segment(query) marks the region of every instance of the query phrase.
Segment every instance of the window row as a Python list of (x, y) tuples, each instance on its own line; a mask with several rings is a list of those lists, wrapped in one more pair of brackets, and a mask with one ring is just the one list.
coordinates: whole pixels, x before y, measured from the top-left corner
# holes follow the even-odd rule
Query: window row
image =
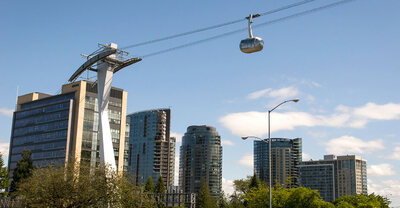
[(24, 135), (37, 133), (46, 132), (63, 129), (67, 129), (68, 127), (68, 120), (62, 120), (64, 121), (60, 121), (49, 123), (33, 126), (18, 128), (14, 129), (14, 136), (22, 136)]
[(34, 151), (45, 151), (50, 150), (63, 148), (63, 150), (66, 146), (66, 142), (65, 140), (63, 141), (55, 142), (51, 143), (41, 144), (28, 145), (20, 147), (16, 147), (12, 148), (12, 154), (20, 154), (24, 149)]
[(37, 143), (49, 141), (62, 139), (66, 139), (67, 137), (67, 130), (62, 130), (64, 131), (57, 131), (40, 134), (26, 136), (20, 137), (14, 137), (13, 140), (13, 146), (22, 145), (22, 144), (31, 143)]
[(23, 127), (28, 125), (44, 123), (59, 120), (68, 119), (69, 117), (69, 112), (68, 110), (65, 110), (61, 111), (49, 114), (43, 114), (33, 117), (32, 117), (21, 119), (16, 120), (14, 126), (16, 128)]
[(40, 114), (52, 112), (69, 109), (70, 107), (70, 103), (68, 102), (64, 102), (66, 103), (61, 103), (44, 107), (25, 111), (19, 112), (16, 113), (16, 119), (19, 119), (35, 115)]
[[(33, 152), (31, 156), (32, 160), (48, 159), (52, 158), (61, 157), (65, 158), (65, 150), (56, 150), (56, 151), (38, 152)], [(19, 155), (11, 155), (11, 162), (17, 162), (21, 160), (22, 158), (21, 154), (17, 154)]]
[(50, 104), (53, 103), (65, 101), (72, 99), (74, 99), (74, 93), (67, 93), (69, 94), (64, 94), (59, 96), (55, 96), (49, 99), (43, 99), (39, 100), (24, 104), (21, 105), (21, 110), (37, 107)]

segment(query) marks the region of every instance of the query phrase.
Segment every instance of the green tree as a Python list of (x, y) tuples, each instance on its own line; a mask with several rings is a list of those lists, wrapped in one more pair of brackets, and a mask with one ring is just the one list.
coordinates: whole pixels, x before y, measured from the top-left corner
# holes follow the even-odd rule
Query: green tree
[(321, 199), (319, 194), (317, 190), (312, 190), (309, 188), (301, 187), (297, 187), (299, 188), (292, 188), (287, 190), (291, 193), (290, 194), (285, 204), (285, 207), (290, 208), (301, 208), (306, 207), (321, 208), (325, 208), (334, 207), (334, 205)]
[(155, 193), (159, 193), (160, 194), (165, 195), (166, 188), (165, 187), (164, 182), (161, 176), (160, 176), (157, 181), (156, 185), (155, 186), (155, 190), (154, 188)]
[(21, 154), (22, 155), (22, 159), (21, 160), (17, 162), (16, 167), (13, 172), (13, 175), (11, 184), (10, 189), (10, 193), (12, 193), (16, 191), (17, 189), (18, 183), (22, 180), (27, 178), (31, 176), (34, 169), (33, 162), (31, 158), (31, 151), (29, 150), (23, 150)]
[(253, 208), (266, 207), (268, 204), (269, 200), (268, 189), (265, 187), (260, 187), (258, 188), (254, 188), (244, 195), (244, 199), (246, 203), (245, 202), (246, 207)]
[(196, 204), (198, 208), (216, 208), (218, 207), (216, 201), (211, 197), (208, 185), (205, 180), (204, 178), (201, 182), (200, 188), (199, 190), (197, 202)]
[(146, 182), (144, 189), (145, 192), (150, 193), (154, 193), (154, 186), (153, 182), (152, 177), (149, 177), (147, 181)]
[(164, 182), (161, 176), (160, 176), (157, 181), (154, 191), (157, 194), (159, 194), (156, 201), (157, 201), (158, 207), (165, 207), (163, 203), (165, 197), (165, 193), (166, 189), (164, 183)]
[(253, 177), (249, 176), (248, 175), (246, 179), (242, 179), (234, 180), (233, 183), (235, 191), (235, 193), (240, 195), (241, 194), (245, 194), (249, 192), (249, 188), (251, 179)]
[[(133, 182), (133, 180), (129, 180), (129, 176), (125, 176), (125, 177), (119, 179), (118, 186), (119, 194), (120, 198), (121, 196), (119, 204), (121, 208), (130, 208), (134, 207), (143, 208), (153, 208), (157, 207), (156, 202), (151, 198), (147, 197), (145, 193), (143, 193), (142, 187), (135, 186)], [(119, 206), (114, 206), (117, 207)]]
[(259, 188), (261, 184), (260, 181), (255, 172), (254, 173), (254, 174), (251, 178), (249, 185), (249, 189), (255, 188)]
[(141, 187), (136, 186), (124, 177), (119, 176), (115, 171), (107, 167), (90, 168), (90, 165), (83, 165), (82, 163), (78, 169), (76, 164), (67, 164), (67, 167), (51, 166), (43, 168), (39, 168), (33, 171), (33, 176), (23, 180), (19, 183), (16, 194), (24, 198), (26, 202), (26, 207), (47, 207), (74, 208), (83, 207), (94, 208), (118, 207), (125, 208), (132, 207), (151, 208), (156, 207), (155, 202), (150, 199), (141, 191)]
[(340, 197), (334, 201), (334, 204), (338, 207), (352, 207), (373, 208), (389, 208), (390, 202), (387, 198), (378, 195), (372, 194), (368, 195), (362, 195), (348, 196), (344, 196)]
[[(335, 206), (328, 202), (323, 201), (316, 190), (312, 190), (308, 188), (301, 187), (295, 188), (287, 189), (280, 187), (272, 190), (272, 207), (291, 208), (301, 208), (305, 207), (320, 208), (332, 208)], [(268, 189), (262, 186), (257, 189), (255, 188), (250, 190), (250, 192), (245, 195), (245, 199), (247, 203), (247, 207), (251, 208), (266, 207), (269, 203), (269, 196)]]
[[(0, 152), (0, 189), (7, 189), (9, 185), (9, 175), (7, 169), (7, 167), (4, 167), (4, 163), (3, 156)], [(3, 197), (8, 195), (8, 193), (6, 192), (1, 192), (0, 195), (0, 197)]]
[(243, 203), (242, 196), (238, 196), (240, 195), (236, 193), (233, 193), (229, 198), (229, 199), (228, 203), (226, 207), (231, 208), (243, 208), (246, 206)]

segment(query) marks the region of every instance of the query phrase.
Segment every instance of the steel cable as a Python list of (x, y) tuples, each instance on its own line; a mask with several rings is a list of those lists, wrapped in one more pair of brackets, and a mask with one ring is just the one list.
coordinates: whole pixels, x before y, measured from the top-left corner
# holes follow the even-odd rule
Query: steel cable
[[(280, 22), (295, 18), (301, 16), (302, 16), (322, 10), (338, 6), (356, 0), (344, 0), (323, 6), (297, 13), (283, 17), (273, 20), (258, 24), (253, 26), (253, 28), (256, 28), (269, 25)], [(242, 32), (247, 30), (249, 28), (243, 28), (241, 29), (240, 29), (228, 32), (218, 35), (214, 36), (204, 39), (192, 42), (174, 47), (166, 49), (151, 53), (141, 56), (143, 59), (149, 57), (165, 53), (176, 50), (205, 42), (224, 37), (237, 33)]]
[[(243, 21), (247, 21), (246, 17), (241, 19), (235, 20), (228, 22), (207, 27), (191, 31), (180, 33), (178, 34), (165, 37), (147, 41), (142, 42), (127, 46), (123, 47), (120, 48), (124, 50), (131, 48), (145, 45), (163, 41), (176, 38), (201, 32), (209, 30), (214, 29), (233, 24), (238, 23)], [(300, 6), (317, 0), (305, 0), (303, 1), (287, 5), (286, 6), (275, 9), (262, 13), (260, 13), (260, 16), (264, 16), (279, 12), (288, 9), (298, 6)]]

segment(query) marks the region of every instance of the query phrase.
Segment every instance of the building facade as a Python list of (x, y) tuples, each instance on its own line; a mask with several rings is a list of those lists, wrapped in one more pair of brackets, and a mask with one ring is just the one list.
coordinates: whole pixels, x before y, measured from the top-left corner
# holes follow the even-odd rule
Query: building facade
[(301, 186), (308, 187), (319, 191), (321, 196), (324, 200), (332, 202), (339, 197), (348, 195), (367, 194), (367, 175), (366, 162), (360, 156), (352, 155), (341, 156), (325, 155), (323, 160), (311, 161), (303, 161), (300, 165), (300, 174), (299, 181)]
[(221, 139), (214, 127), (202, 125), (204, 126), (192, 126), (188, 127), (186, 132), (182, 139), (182, 145), (180, 148), (180, 156), (179, 185), (184, 193), (198, 193), (202, 179), (207, 181), (206, 182), (209, 186), (211, 196), (216, 197), (221, 197), (222, 181), (222, 152)]
[[(272, 185), (276, 185), (278, 183), (285, 186), (296, 187), (298, 186), (298, 167), (302, 159), (302, 138), (291, 139), (277, 138), (272, 138), (271, 148), (272, 170)], [(268, 140), (259, 141), (255, 140), (254, 143), (254, 168), (255, 172), (260, 179), (269, 182), (269, 144)]]
[(136, 184), (145, 184), (149, 177), (152, 177), (152, 181), (157, 181), (160, 176), (164, 179), (163, 180), (167, 187), (174, 185), (175, 153), (175, 138), (170, 137), (170, 127), (171, 113), (170, 109), (156, 109), (154, 110), (142, 111), (131, 114), (127, 116), (130, 120), (129, 152), (129, 156), (128, 169), (130, 174), (134, 176)]
[[(36, 92), (18, 97), (17, 108), (13, 116), (12, 130), (10, 142), (9, 155), (9, 171), (11, 179), (17, 162), (21, 159), (21, 153), (24, 149), (31, 150), (32, 154), (32, 159), (35, 166), (45, 166), (51, 164), (62, 164), (69, 161), (76, 161), (88, 163), (91, 167), (95, 167), (99, 162), (98, 114), (97, 95), (97, 87), (95, 83), (84, 81), (79, 81), (72, 83), (63, 85), (61, 94), (55, 96)], [(115, 157), (118, 173), (123, 171), (124, 154), (127, 92), (121, 89), (116, 88), (112, 88), (108, 111)]]
[(309, 161), (305, 162), (302, 162), (299, 167), (299, 185), (310, 188), (314, 190), (318, 190), (321, 196), (325, 201), (332, 202), (336, 199), (335, 188), (335, 164), (330, 161)]

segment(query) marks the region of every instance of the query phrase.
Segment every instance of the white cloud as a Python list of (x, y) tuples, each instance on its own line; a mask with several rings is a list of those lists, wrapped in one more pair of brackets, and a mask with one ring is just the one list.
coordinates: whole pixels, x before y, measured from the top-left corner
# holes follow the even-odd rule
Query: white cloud
[(315, 101), (315, 97), (311, 95), (307, 95), (306, 98), (307, 102), (309, 103), (313, 103)]
[(394, 148), (394, 152), (389, 156), (384, 158), (391, 159), (400, 160), (400, 146), (398, 146)]
[(319, 138), (317, 139), (327, 137), (327, 133), (325, 132), (311, 131), (306, 132), (312, 137), (315, 138)]
[(394, 170), (393, 169), (393, 165), (386, 163), (382, 163), (384, 164), (374, 165), (369, 166), (367, 172), (369, 176), (391, 176), (396, 174)]
[(0, 114), (1, 114), (8, 117), (12, 117), (13, 115), (14, 110), (12, 109), (4, 108), (0, 108)]
[(370, 179), (368, 179), (368, 193), (373, 193), (381, 195), (389, 198), (392, 202), (391, 206), (400, 206), (400, 181), (396, 180), (389, 180), (379, 181), (379, 184), (374, 181)]
[(182, 142), (182, 140), (183, 134), (175, 133), (176, 132), (171, 132), (170, 135), (170, 137), (175, 137), (176, 138), (176, 142)]
[(291, 77), (287, 77), (287, 81), (297, 84), (306, 85), (304, 86), (313, 87), (321, 87), (323, 86), (319, 83), (315, 81), (310, 80), (302, 79)]
[[(368, 103), (365, 105), (357, 108), (353, 108), (341, 105), (337, 106), (335, 110), (336, 112), (330, 115), (319, 115), (303, 112), (288, 112), (284, 113), (274, 112), (271, 116), (271, 131), (288, 130), (292, 130), (297, 127), (313, 127), (317, 126), (338, 127), (363, 128), (372, 120), (389, 120), (400, 119), (400, 104), (391, 104), (379, 105), (372, 103)], [(260, 112), (252, 111), (250, 112), (230, 113), (220, 118), (219, 121), (234, 134), (238, 136), (252, 135), (257, 136), (261, 136), (266, 134), (268, 130), (266, 127), (267, 123), (267, 112)]]
[(222, 178), (222, 188), (224, 192), (225, 195), (230, 196), (232, 193), (233, 195), (234, 189), (233, 184), (233, 180), (229, 180), (223, 177)]
[(345, 154), (355, 154), (368, 153), (373, 151), (380, 150), (384, 149), (383, 141), (380, 139), (373, 141), (367, 141), (367, 142), (355, 137), (351, 136), (341, 136), (343, 137), (336, 138), (329, 140), (326, 144), (326, 152), (330, 154), (338, 154), (336, 155)]
[(302, 159), (303, 161), (307, 161), (312, 159), (311, 155), (308, 154), (304, 152), (302, 152)]
[(353, 113), (356, 116), (367, 119), (384, 120), (389, 120), (400, 119), (400, 104), (389, 103), (384, 105), (378, 105), (372, 102), (368, 103), (364, 106), (359, 108), (355, 108)]
[(323, 86), (319, 83), (314, 81), (311, 81), (311, 85), (315, 87), (321, 87)]
[(222, 142), (221, 142), (223, 146), (234, 146), (235, 144), (235, 143), (229, 140), (222, 140)]
[(292, 98), (297, 95), (299, 94), (299, 90), (293, 87), (285, 87), (287, 88), (282, 88), (275, 90), (274, 90), (270, 88), (265, 89), (253, 92), (248, 95), (248, 99), (257, 99), (263, 97), (275, 98), (284, 99)]
[[(8, 157), (9, 149), (9, 142), (3, 142), (5, 143), (0, 143), (0, 151), (2, 155), (6, 157), (7, 155)], [(4, 141), (6, 139), (0, 139), (0, 141)]]
[[(303, 112), (290, 112), (284, 113), (274, 112), (271, 118), (271, 132), (275, 131), (284, 130), (292, 130), (296, 127), (301, 126), (313, 127), (314, 126), (343, 126), (346, 121), (348, 120), (348, 116), (344, 115), (322, 116), (314, 116), (311, 114)], [(254, 111), (252, 112), (234, 113), (226, 115), (219, 120), (224, 126), (231, 130), (232, 133), (239, 136), (251, 135), (254, 136), (262, 136), (268, 132), (267, 125), (267, 113), (263, 112), (256, 112)]]
[(240, 164), (248, 167), (253, 168), (253, 155), (250, 153), (248, 153), (243, 156), (242, 157), (238, 162)]

